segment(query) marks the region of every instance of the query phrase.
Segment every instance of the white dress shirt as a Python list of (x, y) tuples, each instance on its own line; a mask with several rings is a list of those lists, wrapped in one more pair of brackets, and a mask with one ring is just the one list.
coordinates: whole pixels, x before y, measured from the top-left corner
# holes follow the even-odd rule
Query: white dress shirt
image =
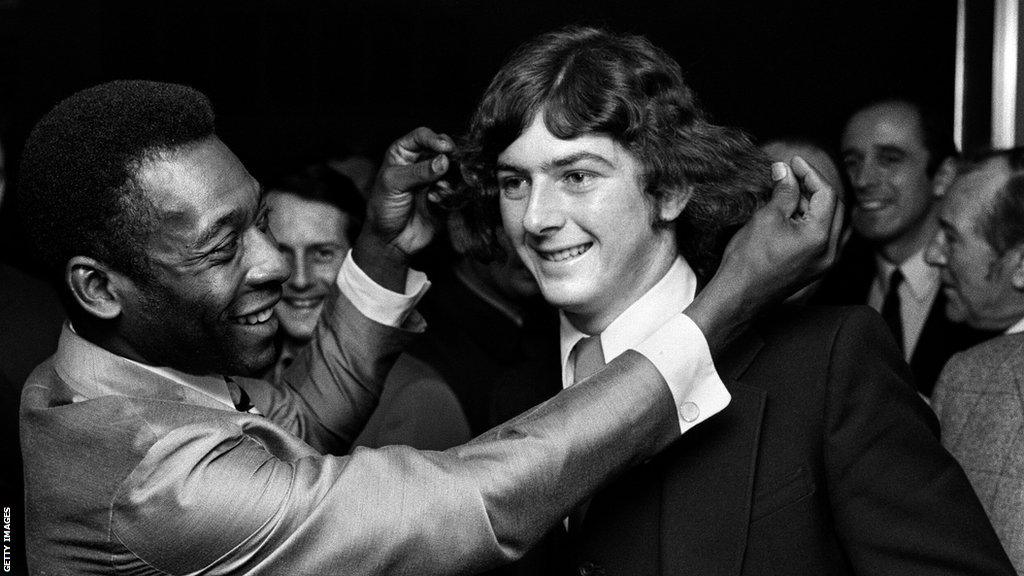
[[(924, 249), (910, 257), (898, 266), (904, 277), (904, 283), (898, 288), (902, 324), (904, 357), (906, 361), (910, 361), (940, 287), (939, 270), (924, 261)], [(888, 285), (892, 272), (898, 267), (876, 255), (877, 273), (869, 291), (868, 305), (881, 312), (888, 289)]]
[[(605, 362), (609, 362), (629, 349), (636, 350), (651, 360), (667, 381), (679, 415), (680, 430), (684, 432), (726, 407), (731, 398), (715, 369), (706, 340), (696, 325), (682, 312), (694, 299), (697, 281), (693, 271), (682, 257), (678, 257), (663, 278), (614, 320), (600, 335)], [(560, 342), (563, 389), (572, 385), (574, 378), (570, 354), (577, 342), (588, 335), (573, 327), (564, 314), (560, 314)]]
[(1005, 334), (1013, 334), (1017, 333), (1024, 332), (1024, 317), (1023, 317), (1005, 331)]

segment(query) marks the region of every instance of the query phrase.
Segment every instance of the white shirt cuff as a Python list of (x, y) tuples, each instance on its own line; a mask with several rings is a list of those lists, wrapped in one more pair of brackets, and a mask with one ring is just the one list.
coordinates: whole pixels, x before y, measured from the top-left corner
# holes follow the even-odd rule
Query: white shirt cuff
[(731, 400), (731, 396), (725, 387), (715, 368), (707, 342), (699, 328), (687, 315), (681, 313), (676, 315), (634, 349), (652, 362), (666, 380), (677, 409), (681, 434), (725, 408)]
[(413, 326), (406, 326), (415, 307), (430, 286), (430, 282), (424, 273), (412, 269), (408, 271), (404, 294), (396, 293), (381, 286), (372, 279), (355, 263), (350, 249), (338, 273), (336, 284), (341, 292), (349, 299), (358, 311), (371, 320), (391, 327), (422, 331), (426, 324), (415, 314)]

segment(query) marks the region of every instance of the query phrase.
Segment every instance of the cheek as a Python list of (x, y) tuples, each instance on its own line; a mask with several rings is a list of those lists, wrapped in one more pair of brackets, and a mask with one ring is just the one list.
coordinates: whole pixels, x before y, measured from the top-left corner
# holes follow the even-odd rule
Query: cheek
[(501, 224), (508, 238), (516, 247), (522, 242), (523, 232), (523, 220), (525, 208), (525, 202), (509, 200), (502, 198), (499, 203), (501, 219)]
[(335, 282), (342, 263), (342, 258), (338, 257), (336, 260), (329, 263), (321, 263), (314, 266), (313, 272), (317, 282), (324, 286), (329, 286)]

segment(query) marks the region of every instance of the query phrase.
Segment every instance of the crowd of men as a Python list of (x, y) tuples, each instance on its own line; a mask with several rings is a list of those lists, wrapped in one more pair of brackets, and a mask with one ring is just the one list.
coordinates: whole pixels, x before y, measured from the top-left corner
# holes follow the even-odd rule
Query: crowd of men
[[(420, 127), (392, 143), (371, 185), (328, 162), (261, 185), (217, 136), (213, 107), (205, 95), (184, 85), (118, 80), (83, 89), (54, 106), (33, 129), (20, 159), (19, 207), (67, 315), (67, 323), (24, 316), (46, 292), (4, 282), (3, 323), (53, 341), (49, 348), (10, 342), (36, 370), (3, 368), (4, 395), (20, 395), (20, 443), (24, 469), (24, 551), (32, 574), (871, 574), (1017, 574), (1024, 567), (1024, 150), (993, 150), (962, 159), (941, 116), (915, 100), (884, 97), (854, 111), (832, 147), (797, 136), (758, 145), (744, 132), (712, 123), (673, 58), (641, 36), (574, 26), (540, 35), (520, 47), (493, 77), (459, 140)], [(447, 251), (449, 264), (422, 273), (409, 265), (427, 249)]]

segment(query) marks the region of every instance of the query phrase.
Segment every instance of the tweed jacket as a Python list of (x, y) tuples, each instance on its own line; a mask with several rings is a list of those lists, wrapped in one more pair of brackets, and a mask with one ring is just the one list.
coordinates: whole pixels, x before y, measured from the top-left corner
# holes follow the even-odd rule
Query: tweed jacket
[(1024, 332), (998, 337), (952, 357), (941, 376), (932, 401), (942, 428), (942, 442), (961, 463), (981, 500), (1007, 552), (1019, 573), (1024, 573)]
[(56, 354), (31, 374), (22, 398), (21, 433), (25, 459), (29, 566), (34, 574), (226, 575), (451, 574), (480, 569), (517, 557), (609, 477), (656, 454), (680, 435), (680, 424), (670, 390), (652, 362), (632, 351), (578, 387), (465, 445), (443, 452), (421, 452), (405, 447), (354, 450), (349, 456), (324, 456), (344, 451), (373, 408), (386, 372), (408, 335), (365, 319), (343, 296), (329, 302), (313, 342), (287, 370), (281, 388), (256, 379), (235, 379), (266, 417), (236, 411), (65, 331)]

